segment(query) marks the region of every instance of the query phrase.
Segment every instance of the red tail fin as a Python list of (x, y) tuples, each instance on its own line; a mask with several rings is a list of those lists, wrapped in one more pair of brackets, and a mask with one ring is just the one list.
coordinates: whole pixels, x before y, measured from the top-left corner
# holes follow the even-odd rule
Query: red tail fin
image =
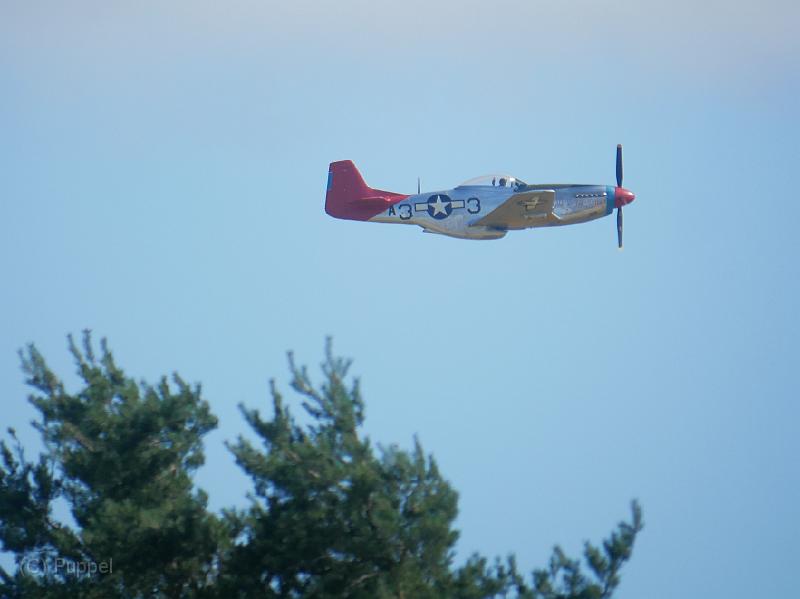
[(346, 160), (331, 163), (329, 167), (325, 209), (328, 214), (337, 218), (355, 220), (368, 220), (386, 210), (392, 205), (398, 203), (409, 196), (370, 188), (365, 182), (352, 161)]

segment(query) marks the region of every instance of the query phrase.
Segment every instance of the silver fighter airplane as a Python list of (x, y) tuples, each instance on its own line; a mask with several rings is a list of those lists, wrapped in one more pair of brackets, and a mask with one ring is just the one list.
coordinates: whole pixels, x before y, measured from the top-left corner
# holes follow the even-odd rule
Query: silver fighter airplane
[(325, 208), (327, 213), (335, 218), (373, 222), (420, 225), (425, 232), (465, 239), (499, 239), (510, 230), (576, 224), (606, 216), (617, 210), (618, 246), (622, 249), (623, 207), (634, 200), (635, 194), (622, 187), (622, 146), (618, 144), (616, 158), (616, 186), (577, 184), (527, 184), (514, 177), (497, 174), (471, 179), (452, 189), (420, 194), (408, 195), (374, 189), (367, 186), (353, 162), (348, 160), (330, 163)]

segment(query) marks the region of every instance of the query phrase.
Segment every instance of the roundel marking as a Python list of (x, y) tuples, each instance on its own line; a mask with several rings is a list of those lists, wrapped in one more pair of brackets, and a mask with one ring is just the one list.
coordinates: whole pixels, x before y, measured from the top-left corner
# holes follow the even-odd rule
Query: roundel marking
[(451, 200), (449, 196), (442, 194), (436, 194), (428, 198), (427, 205), (427, 211), (430, 216), (438, 220), (444, 219), (452, 214), (453, 209)]

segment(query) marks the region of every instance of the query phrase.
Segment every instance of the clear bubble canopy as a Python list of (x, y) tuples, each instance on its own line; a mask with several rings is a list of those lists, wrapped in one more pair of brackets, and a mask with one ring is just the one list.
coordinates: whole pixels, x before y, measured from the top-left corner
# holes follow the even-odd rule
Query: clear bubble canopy
[(474, 187), (478, 186), (485, 187), (497, 187), (518, 188), (525, 185), (524, 182), (510, 175), (495, 173), (481, 176), (470, 179), (460, 184), (459, 187)]

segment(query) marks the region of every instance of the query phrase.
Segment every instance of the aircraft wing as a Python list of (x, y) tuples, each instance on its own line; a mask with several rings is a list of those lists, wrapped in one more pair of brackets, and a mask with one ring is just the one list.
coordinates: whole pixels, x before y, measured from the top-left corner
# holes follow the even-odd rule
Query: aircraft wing
[(521, 229), (559, 219), (553, 212), (556, 194), (555, 190), (534, 190), (513, 195), (487, 215), (469, 224), (473, 226), (485, 226), (503, 229)]

